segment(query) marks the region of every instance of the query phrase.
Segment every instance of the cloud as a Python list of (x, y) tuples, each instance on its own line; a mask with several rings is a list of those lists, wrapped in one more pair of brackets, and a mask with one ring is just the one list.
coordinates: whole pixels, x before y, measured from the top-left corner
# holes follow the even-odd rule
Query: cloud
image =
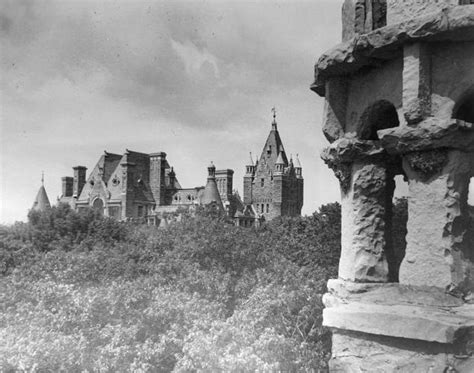
[(219, 78), (219, 71), (216, 57), (212, 55), (205, 49), (199, 50), (192, 42), (188, 41), (181, 43), (171, 39), (171, 46), (180, 58), (185, 67), (187, 74), (192, 78), (205, 76), (203, 69), (207, 66), (206, 64), (210, 65), (216, 78)]

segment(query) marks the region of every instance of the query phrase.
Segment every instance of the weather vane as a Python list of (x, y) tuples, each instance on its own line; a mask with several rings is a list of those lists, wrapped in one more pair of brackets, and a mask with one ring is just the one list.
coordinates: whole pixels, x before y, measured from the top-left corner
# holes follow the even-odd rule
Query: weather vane
[(274, 105), (271, 110), (271, 111), (273, 114), (273, 119), (276, 120), (276, 109)]
[(42, 171), (42, 175), (41, 180), (43, 186), (44, 184), (44, 171)]

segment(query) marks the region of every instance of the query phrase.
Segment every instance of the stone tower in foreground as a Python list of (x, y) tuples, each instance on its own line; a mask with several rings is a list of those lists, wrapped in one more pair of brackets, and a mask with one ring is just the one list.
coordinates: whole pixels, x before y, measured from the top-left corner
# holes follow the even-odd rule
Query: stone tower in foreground
[[(315, 69), (315, 80), (311, 89), (326, 99), (323, 132), (331, 144), (322, 152), (322, 158), (334, 171), (340, 182), (342, 209), (342, 250), (339, 267), (339, 278), (328, 282), (328, 293), (324, 297), (324, 325), (333, 328), (333, 347), (330, 367), (333, 372), (474, 372), (474, 243), (471, 234), (467, 234), (473, 221), (469, 214), (468, 191), (474, 175), (474, 10), (473, 1), (457, 0), (345, 0), (343, 7), (343, 42), (320, 57)], [(403, 175), (408, 182), (408, 216), (405, 254), (401, 264), (391, 240), (392, 204), (396, 175)]]

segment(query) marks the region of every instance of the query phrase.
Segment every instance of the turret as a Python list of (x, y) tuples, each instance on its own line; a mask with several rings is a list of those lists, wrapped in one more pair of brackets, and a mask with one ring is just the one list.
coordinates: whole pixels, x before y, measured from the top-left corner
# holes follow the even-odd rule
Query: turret
[(283, 152), (278, 153), (278, 157), (275, 163), (275, 169), (274, 167), (275, 173), (273, 174), (283, 174), (285, 164), (282, 156)]
[(208, 174), (207, 183), (202, 195), (201, 202), (202, 205), (207, 205), (215, 203), (218, 208), (223, 208), (222, 203), (215, 179), (216, 168), (212, 162), (208, 167)]
[(248, 175), (252, 175), (253, 177), (255, 170), (255, 166), (252, 157), (252, 153), (250, 152), (249, 162), (247, 163), (246, 168), (246, 176)]
[(298, 178), (302, 178), (302, 167), (297, 153), (296, 158), (294, 163), (295, 173), (297, 177)]
[(169, 187), (171, 188), (175, 188), (176, 175), (172, 166), (171, 169), (168, 174), (169, 180)]
[(32, 207), (32, 210), (41, 211), (43, 211), (50, 208), (51, 207), (46, 191), (44, 187), (44, 175), (42, 175), (42, 179), (41, 180), (42, 184), (38, 192)]

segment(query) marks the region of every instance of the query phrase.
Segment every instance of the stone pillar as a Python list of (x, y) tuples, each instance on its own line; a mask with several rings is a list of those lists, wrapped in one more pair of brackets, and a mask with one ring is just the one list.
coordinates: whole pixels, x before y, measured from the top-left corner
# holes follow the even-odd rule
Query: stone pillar
[(341, 203), (342, 209), (342, 248), (339, 266), (339, 277), (343, 279), (358, 282), (386, 282), (388, 278), (388, 266), (384, 252), (385, 244), (385, 224), (386, 178), (386, 171), (383, 164), (367, 164), (360, 162), (355, 162), (352, 167), (352, 175), (350, 188), (346, 193), (342, 193)]
[(408, 44), (404, 46), (403, 90), (403, 109), (406, 120), (408, 124), (414, 124), (419, 122), (429, 115), (431, 108), (431, 58), (428, 45), (424, 43), (417, 43), (413, 44)]
[(336, 141), (323, 151), (322, 158), (335, 172), (341, 184), (342, 229), (341, 256), (339, 266), (339, 275), (341, 279), (357, 282), (386, 282), (388, 278), (388, 266), (385, 254), (386, 239), (385, 235), (386, 201), (392, 199), (387, 195), (392, 192), (392, 183), (387, 183), (388, 179), (383, 151), (375, 142), (344, 138)]
[(430, 151), (410, 153), (404, 157), (404, 168), (409, 180), (409, 202), (407, 244), (406, 253), (400, 269), (400, 280), (401, 284), (434, 286), (448, 289), (461, 288), (463, 292), (474, 290), (472, 286), (472, 263), (466, 259), (463, 250), (463, 236), (467, 227), (467, 201), (472, 153), (467, 153), (457, 150), (434, 150)]

